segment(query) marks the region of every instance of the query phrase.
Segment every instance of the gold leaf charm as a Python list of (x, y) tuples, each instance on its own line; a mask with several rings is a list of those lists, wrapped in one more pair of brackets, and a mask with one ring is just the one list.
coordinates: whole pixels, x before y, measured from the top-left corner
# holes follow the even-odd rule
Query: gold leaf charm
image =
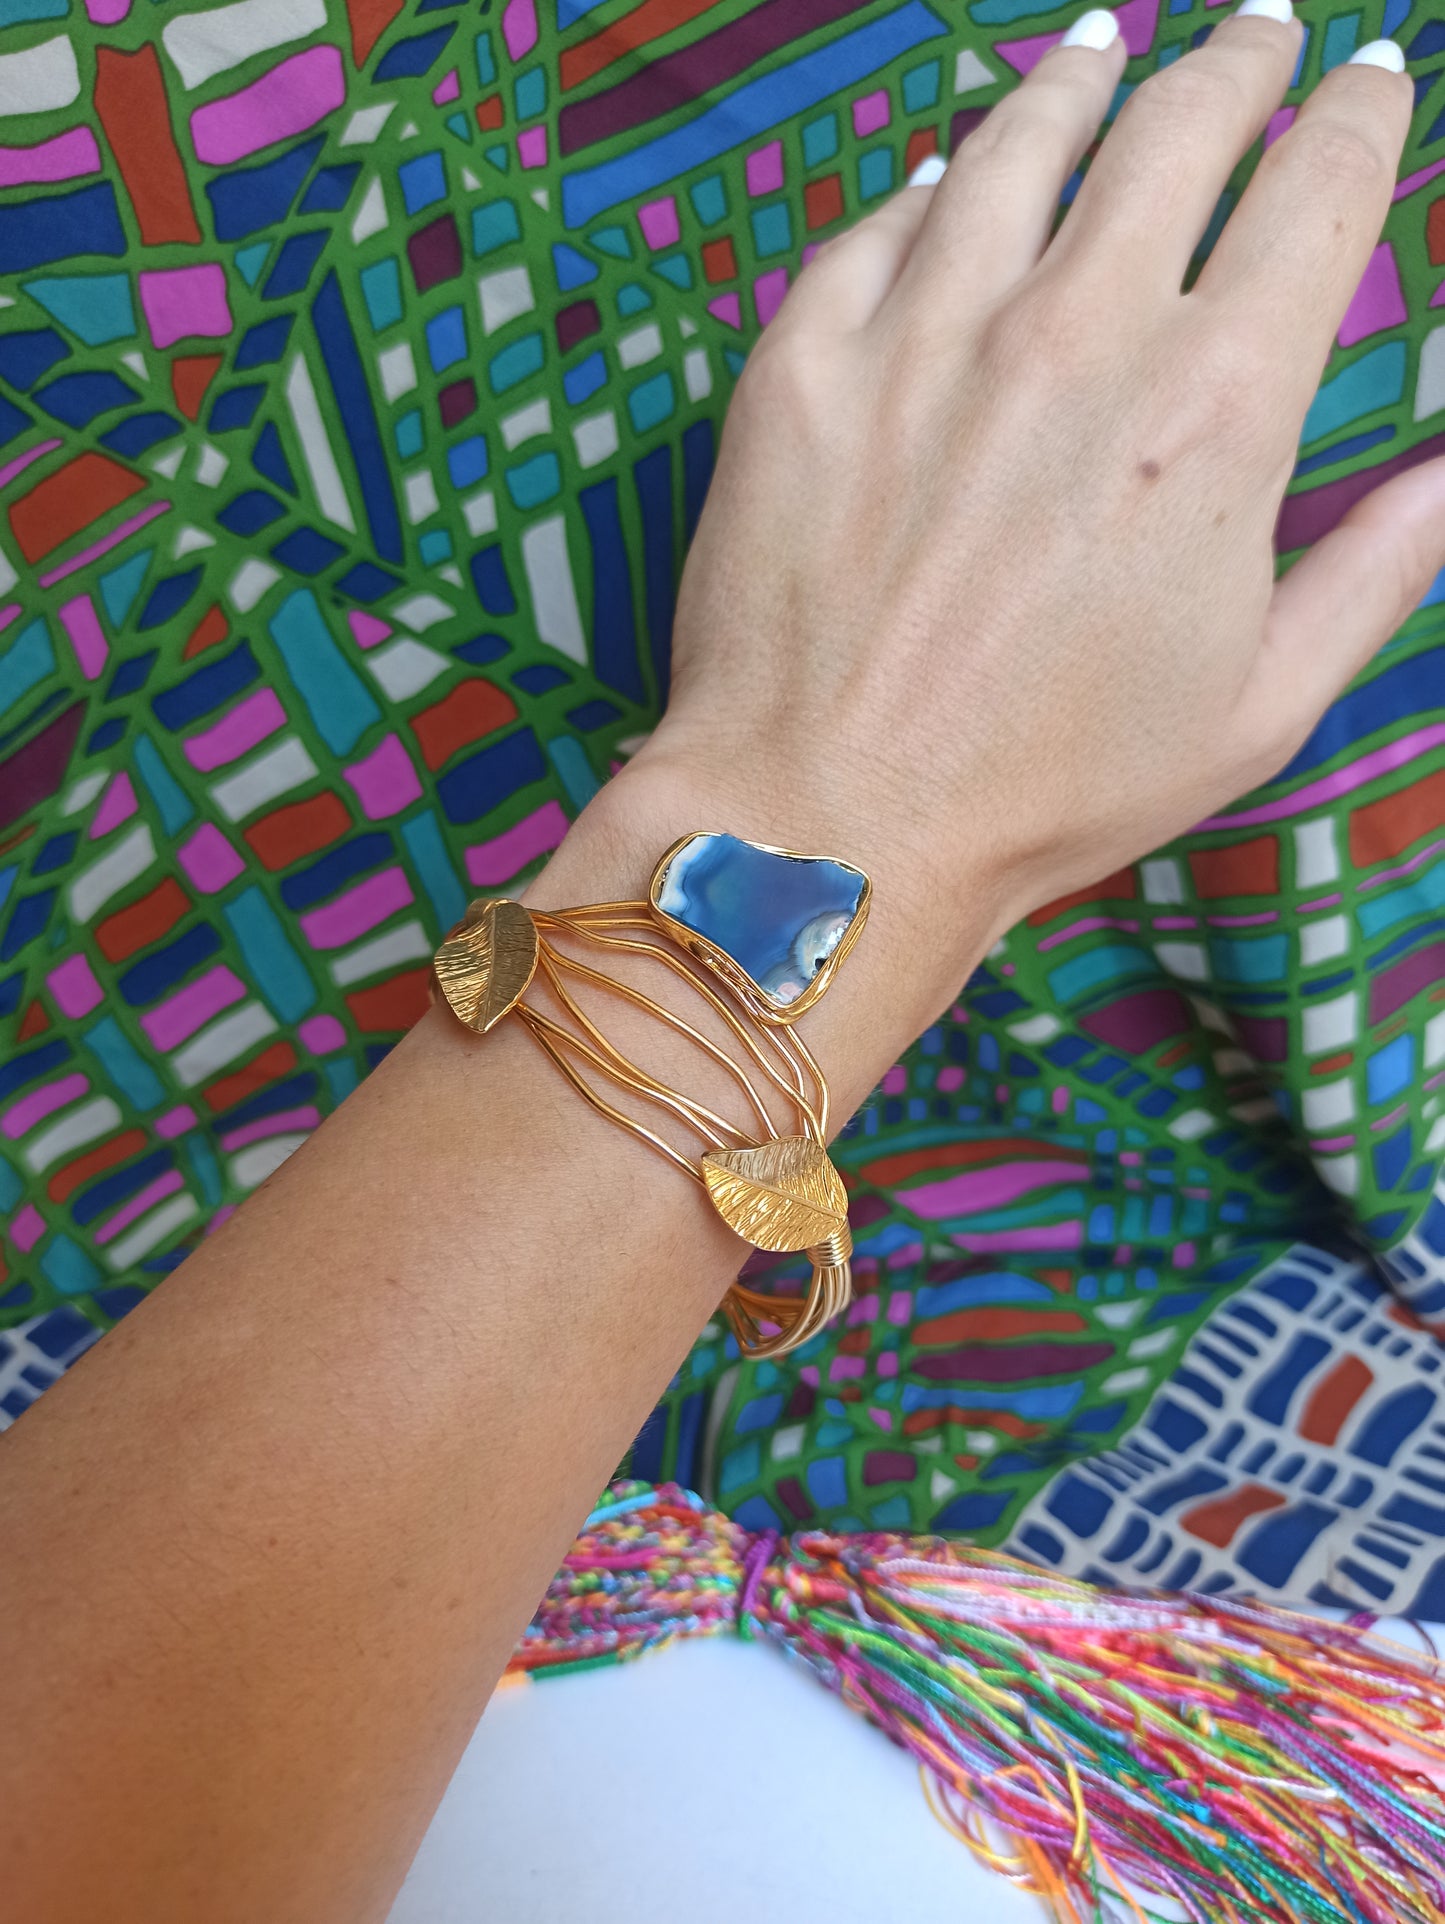
[(465, 1026), (484, 1035), (516, 1005), (531, 981), (538, 961), (538, 936), (530, 915), (523, 906), (509, 899), (474, 901), (464, 918), (439, 946), (434, 959), (433, 978), (452, 1011)]
[(798, 1251), (824, 1243), (846, 1223), (847, 1199), (842, 1180), (823, 1148), (807, 1136), (772, 1141), (756, 1147), (710, 1152), (703, 1157), (701, 1167), (708, 1193), (719, 1214), (735, 1232), (757, 1247), (776, 1252)]

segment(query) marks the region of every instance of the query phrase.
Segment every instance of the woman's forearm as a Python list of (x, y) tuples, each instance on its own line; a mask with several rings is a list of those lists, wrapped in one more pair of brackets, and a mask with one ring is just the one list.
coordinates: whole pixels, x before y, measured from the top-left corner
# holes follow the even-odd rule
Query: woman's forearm
[[(4, 1447), (3, 1530), (25, 1553), (6, 1560), (0, 1643), (27, 1658), (9, 1661), (0, 1802), (6, 1814), (6, 1906), (49, 1924), (183, 1920), (354, 1924), (383, 1915), (500, 1669), (570, 1537), (747, 1253), (682, 1176), (586, 1108), (514, 1022), (480, 1042), (434, 1012), (242, 1212), (20, 1423)], [(645, 779), (620, 780), (569, 840), (538, 893), (551, 905), (643, 893), (653, 860), (678, 833), (719, 821), (747, 832), (796, 833), (753, 800), (754, 820), (736, 821), (736, 801)], [(914, 999), (925, 970), (901, 953), (887, 902), (805, 1030), (833, 1074), (840, 1121), (931, 1010)]]

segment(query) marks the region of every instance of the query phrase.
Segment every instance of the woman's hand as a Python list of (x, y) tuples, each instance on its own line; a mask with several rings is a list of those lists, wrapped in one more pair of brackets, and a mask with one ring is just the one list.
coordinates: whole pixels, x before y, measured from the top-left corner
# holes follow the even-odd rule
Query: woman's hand
[(1445, 557), (1445, 464), (1425, 465), (1383, 486), (1276, 586), (1271, 539), (1302, 426), (1338, 325), (1378, 240), (1410, 119), (1409, 80), (1363, 56), (1329, 74), (1264, 160), (1193, 289), (1181, 288), (1229, 173), (1279, 105), (1299, 55), (1301, 32), (1282, 0), (1265, 0), (1132, 94), (1052, 241), (1059, 194), (1097, 131), (1125, 66), (1123, 46), (1061, 45), (971, 135), (937, 187), (913, 187), (820, 251), (751, 356), (727, 421), (717, 472), (681, 587), (672, 705), (627, 780), (671, 784), (736, 799), (728, 827), (847, 854), (871, 869), (897, 945), (926, 943), (938, 958), (920, 1008), (928, 1020), (987, 942), (1027, 908), (1107, 874), (1279, 770), (1341, 687), (1413, 608)]

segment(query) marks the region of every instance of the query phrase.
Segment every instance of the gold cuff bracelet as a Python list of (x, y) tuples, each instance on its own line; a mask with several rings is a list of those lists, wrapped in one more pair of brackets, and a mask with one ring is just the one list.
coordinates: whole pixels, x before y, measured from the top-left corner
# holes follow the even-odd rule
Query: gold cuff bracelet
[[(482, 1036), (512, 1013), (584, 1100), (700, 1183), (725, 1223), (760, 1250), (807, 1253), (814, 1268), (809, 1288), (802, 1298), (776, 1297), (734, 1281), (723, 1304), (739, 1346), (750, 1357), (778, 1356), (806, 1341), (849, 1304), (851, 1244), (843, 1183), (828, 1155), (829, 1091), (817, 1061), (792, 1025), (823, 994), (866, 923), (870, 891), (868, 876), (849, 864), (708, 832), (684, 836), (656, 864), (647, 901), (603, 903), (561, 911), (532, 910), (507, 899), (478, 899), (435, 952), (432, 990), (465, 1026)], [(580, 986), (616, 995), (689, 1040), (732, 1077), (752, 1111), (746, 1130), (646, 1073), (609, 1042), (575, 998)], [(714, 1012), (745, 1056), (747, 1067), (675, 1012), (571, 952), (569, 945), (661, 964)], [(706, 1147), (697, 1162), (605, 1098), (608, 1084), (679, 1119)], [(799, 1134), (780, 1134), (753, 1078), (760, 1077), (796, 1117)], [(522, 999), (536, 978), (560, 1015)]]

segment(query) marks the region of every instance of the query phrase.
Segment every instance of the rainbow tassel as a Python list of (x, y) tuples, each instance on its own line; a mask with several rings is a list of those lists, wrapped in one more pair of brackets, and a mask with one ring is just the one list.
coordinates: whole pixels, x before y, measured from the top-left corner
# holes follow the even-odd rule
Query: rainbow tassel
[(961, 1543), (883, 1533), (748, 1533), (680, 1487), (620, 1482), (588, 1520), (513, 1657), (508, 1675), (542, 1677), (636, 1656), (679, 1637), (733, 1631), (773, 1639), (919, 1761), (936, 1815), (992, 1867), (1051, 1901), (1064, 1924), (1147, 1923), (1140, 1896), (1167, 1897), (1197, 1924), (1438, 1924), (1445, 1920), (1445, 1674), (1435, 1662), (1367, 1635), (1369, 1619), (1330, 1625), (1264, 1604), (1191, 1594), (1109, 1593)]

